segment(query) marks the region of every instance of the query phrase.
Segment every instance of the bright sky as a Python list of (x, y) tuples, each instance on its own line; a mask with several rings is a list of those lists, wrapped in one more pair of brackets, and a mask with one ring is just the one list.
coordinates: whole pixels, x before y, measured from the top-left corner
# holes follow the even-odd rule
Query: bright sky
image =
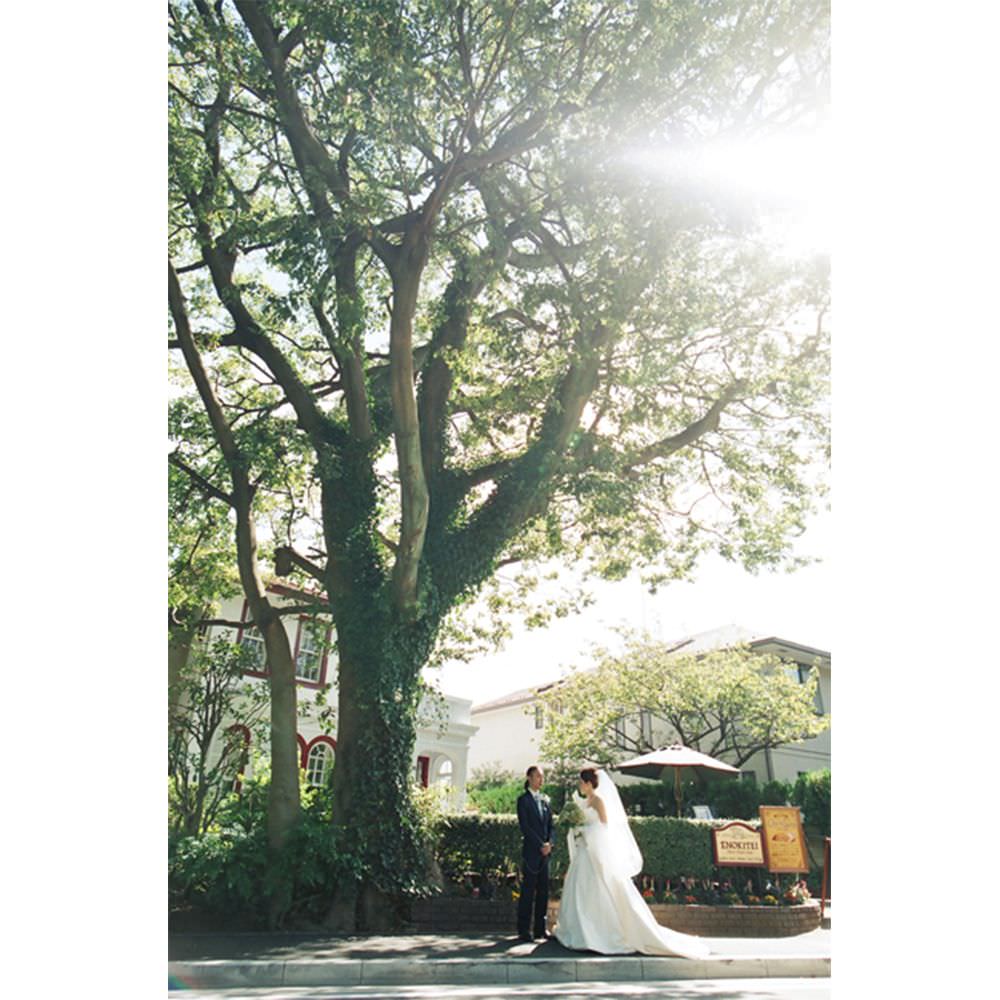
[[(578, 615), (558, 620), (548, 628), (520, 631), (502, 651), (468, 663), (455, 663), (427, 673), (445, 693), (481, 702), (557, 678), (570, 666), (590, 664), (590, 652), (600, 645), (616, 643), (615, 626), (624, 624), (648, 631), (666, 641), (733, 624), (830, 651), (832, 643), (831, 607), (833, 596), (829, 563), (815, 563), (792, 573), (763, 573), (753, 576), (718, 557), (704, 559), (693, 582), (669, 584), (651, 596), (636, 579), (594, 585), (597, 601)], [(829, 513), (816, 517), (799, 542), (796, 553), (823, 559), (829, 555)]]
[(766, 235), (786, 252), (796, 255), (830, 251), (833, 222), (832, 142), (829, 125), (823, 121), (817, 125), (746, 140), (710, 139), (684, 146), (674, 144), (627, 148), (619, 157), (631, 169), (660, 177), (669, 188), (696, 188), (725, 204), (755, 206), (765, 219)]

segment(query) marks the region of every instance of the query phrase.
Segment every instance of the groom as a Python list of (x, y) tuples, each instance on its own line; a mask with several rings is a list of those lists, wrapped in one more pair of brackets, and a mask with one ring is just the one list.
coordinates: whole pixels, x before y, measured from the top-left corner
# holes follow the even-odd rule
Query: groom
[[(517, 799), (517, 814), (523, 838), (522, 860), (523, 878), (518, 907), (518, 937), (523, 941), (549, 937), (545, 927), (548, 902), (549, 860), (554, 840), (554, 827), (552, 813), (546, 797), (541, 794), (544, 775), (540, 768), (534, 765), (527, 770), (524, 793)], [(530, 927), (532, 922), (533, 911), (533, 934)]]

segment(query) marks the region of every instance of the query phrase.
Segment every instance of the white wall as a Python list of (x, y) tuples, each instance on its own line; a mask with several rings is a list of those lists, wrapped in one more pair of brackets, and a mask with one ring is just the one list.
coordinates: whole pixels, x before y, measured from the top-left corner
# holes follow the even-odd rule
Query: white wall
[(473, 711), (472, 717), (478, 729), (470, 744), (469, 755), (469, 769), (470, 773), (478, 767), (498, 761), (503, 768), (513, 771), (519, 778), (531, 765), (547, 763), (540, 758), (539, 747), (543, 730), (536, 729), (533, 707), (530, 715), (525, 713), (525, 702), (485, 711)]
[[(438, 784), (448, 789), (448, 797), (451, 807), (459, 811), (464, 809), (466, 798), (466, 784), (469, 772), (469, 755), (470, 743), (477, 731), (470, 718), (471, 701), (445, 694), (444, 699), (447, 710), (447, 716), (443, 730), (441, 725), (426, 725), (418, 727), (414, 757), (425, 756), (429, 758), (428, 780), (430, 785)], [(442, 767), (447, 760), (451, 765), (450, 781), (442, 777)]]

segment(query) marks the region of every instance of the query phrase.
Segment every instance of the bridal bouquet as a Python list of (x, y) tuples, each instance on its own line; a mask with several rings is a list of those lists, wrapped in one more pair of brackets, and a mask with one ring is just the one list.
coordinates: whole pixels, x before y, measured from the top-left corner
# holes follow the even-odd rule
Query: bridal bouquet
[(568, 796), (564, 806), (559, 815), (558, 820), (559, 825), (565, 828), (569, 834), (575, 834), (577, 828), (583, 825), (584, 819), (581, 809), (575, 800), (573, 796)]

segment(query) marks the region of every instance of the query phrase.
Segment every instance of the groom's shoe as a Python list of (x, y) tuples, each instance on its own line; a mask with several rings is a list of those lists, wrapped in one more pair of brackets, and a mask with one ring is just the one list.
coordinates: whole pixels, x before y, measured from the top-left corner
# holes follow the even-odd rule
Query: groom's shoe
[(522, 942), (532, 942), (533, 938), (530, 934), (526, 934), (518, 933), (518, 940)]
[(536, 933), (534, 936), (535, 939), (546, 940), (553, 939), (554, 935), (545, 930), (540, 933)]

